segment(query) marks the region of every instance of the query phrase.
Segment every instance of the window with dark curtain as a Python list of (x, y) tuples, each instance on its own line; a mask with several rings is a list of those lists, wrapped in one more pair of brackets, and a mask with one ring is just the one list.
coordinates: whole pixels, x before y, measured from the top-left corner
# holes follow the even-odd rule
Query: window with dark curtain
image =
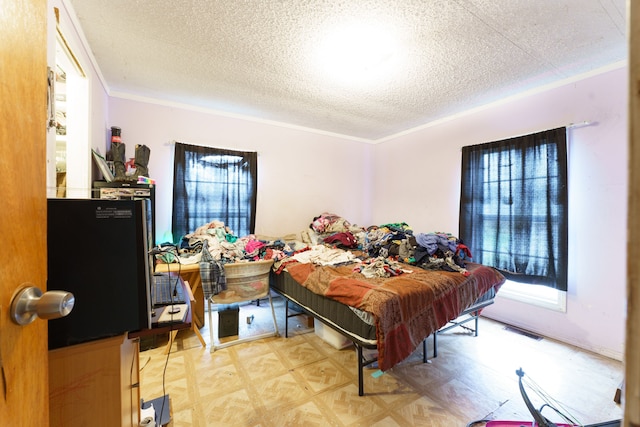
[(563, 291), (567, 290), (568, 227), (567, 222), (567, 155), (566, 128), (560, 128), (533, 134), (485, 144), (462, 147), (462, 172), (459, 237), (469, 247), (475, 262), (494, 267), (502, 272), (510, 280), (523, 283), (546, 285)]
[(257, 192), (257, 152), (246, 152), (176, 143), (175, 147), (172, 230), (174, 242), (179, 242), (185, 234), (193, 232), (199, 227), (215, 220), (222, 221), (236, 236), (243, 236), (254, 233)]

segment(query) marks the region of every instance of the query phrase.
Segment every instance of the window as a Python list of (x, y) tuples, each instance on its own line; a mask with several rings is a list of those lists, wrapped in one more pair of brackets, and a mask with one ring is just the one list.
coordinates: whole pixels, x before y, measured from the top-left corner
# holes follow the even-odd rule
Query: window
[(176, 143), (175, 149), (174, 172), (173, 213), (172, 228), (174, 242), (178, 242), (184, 235), (194, 231), (199, 227), (214, 220), (222, 221), (237, 237), (254, 233), (257, 186), (257, 152), (244, 152)]
[(473, 261), (497, 268), (510, 280), (521, 283), (545, 285), (563, 291), (567, 291), (567, 165), (566, 128), (561, 128), (481, 145), (462, 147), (462, 175), (459, 236), (471, 250)]

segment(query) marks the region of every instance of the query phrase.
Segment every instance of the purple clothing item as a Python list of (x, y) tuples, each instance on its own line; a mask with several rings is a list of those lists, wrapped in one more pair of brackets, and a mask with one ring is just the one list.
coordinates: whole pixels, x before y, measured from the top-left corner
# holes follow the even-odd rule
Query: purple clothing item
[(448, 248), (451, 252), (455, 253), (457, 249), (457, 242), (450, 240), (445, 236), (433, 233), (419, 233), (415, 235), (417, 244), (425, 248), (429, 254), (429, 255), (433, 255), (438, 249), (440, 244), (441, 245)]

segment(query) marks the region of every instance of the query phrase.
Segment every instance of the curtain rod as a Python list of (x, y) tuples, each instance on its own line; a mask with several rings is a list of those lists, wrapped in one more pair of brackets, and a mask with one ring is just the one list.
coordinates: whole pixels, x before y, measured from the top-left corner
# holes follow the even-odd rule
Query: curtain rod
[(588, 126), (595, 124), (596, 124), (596, 122), (584, 121), (583, 122), (573, 123), (566, 125), (566, 128), (574, 128)]
[[(595, 125), (599, 124), (597, 123), (599, 122), (584, 121), (583, 122), (571, 123), (568, 124), (564, 126), (566, 129), (570, 129), (588, 126)], [(464, 147), (460, 147), (460, 151), (462, 151)], [(525, 136), (523, 135), (518, 135), (521, 136)], [(509, 138), (513, 138), (515, 137), (511, 137)], [(531, 132), (534, 133), (536, 132)], [(514, 136), (517, 137), (519, 136)]]

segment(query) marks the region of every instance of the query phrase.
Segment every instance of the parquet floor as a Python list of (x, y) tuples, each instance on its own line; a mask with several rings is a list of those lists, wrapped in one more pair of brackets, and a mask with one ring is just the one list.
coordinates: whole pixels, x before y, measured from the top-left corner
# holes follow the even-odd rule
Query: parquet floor
[[(545, 338), (539, 340), (507, 330), (504, 324), (481, 318), (478, 338), (459, 327), (438, 336), (438, 357), (424, 364), (420, 348), (405, 361), (378, 377), (374, 368), (365, 370), (365, 397), (358, 396), (356, 351), (352, 347), (338, 351), (315, 334), (303, 317), (290, 319), (289, 338), (284, 338), (284, 302), (279, 296), (274, 301), (281, 336), (243, 343), (211, 352), (209, 347), (203, 348), (192, 331), (181, 331), (168, 356), (164, 354), (166, 339), (160, 336), (152, 343), (141, 343), (152, 348), (140, 352), (141, 394), (146, 401), (168, 393), (171, 401), (173, 426), (244, 426), (248, 427), (317, 426), (430, 426), (463, 427), (475, 420), (531, 420), (519, 391), (516, 370), (522, 367), (526, 375), (549, 396), (562, 404), (562, 410), (580, 423), (587, 424), (622, 418), (622, 407), (612, 400), (623, 377), (622, 363)], [(270, 306), (264, 300), (259, 307), (254, 304), (241, 306), (239, 316), (239, 337), (250, 336), (273, 328)], [(557, 423), (562, 421), (552, 410), (544, 409), (543, 414)], [(528, 389), (530, 398), (538, 408), (544, 402)], [(209, 344), (208, 324), (200, 331)], [(252, 314), (255, 320), (249, 325), (245, 319)], [(213, 312), (214, 326), (217, 330), (217, 313)], [(433, 351), (430, 338), (429, 352)]]

